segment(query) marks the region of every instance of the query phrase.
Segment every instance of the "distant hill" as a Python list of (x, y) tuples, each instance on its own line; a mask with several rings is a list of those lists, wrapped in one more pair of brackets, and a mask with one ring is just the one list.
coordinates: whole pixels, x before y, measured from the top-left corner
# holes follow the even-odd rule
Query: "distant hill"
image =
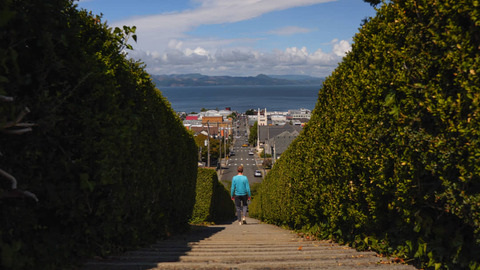
[(192, 74), (183, 74), (161, 75), (151, 75), (152, 78), (157, 87), (164, 86), (172, 87), (179, 86), (193, 86), (240, 85), (317, 85), (321, 85), (324, 79), (310, 76), (298, 75), (268, 75), (260, 74), (256, 76), (241, 77), (225, 76), (209, 76), (196, 73)]

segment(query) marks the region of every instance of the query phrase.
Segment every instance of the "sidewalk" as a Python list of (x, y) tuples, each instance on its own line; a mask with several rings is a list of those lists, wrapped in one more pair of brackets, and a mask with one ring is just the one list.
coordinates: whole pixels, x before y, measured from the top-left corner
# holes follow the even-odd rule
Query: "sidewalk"
[(167, 240), (161, 241), (149, 247), (101, 260), (89, 261), (82, 269), (99, 270), (127, 270), (135, 269), (139, 270), (156, 269), (416, 269), (412, 266), (390, 263), (388, 259), (379, 257), (373, 252), (358, 252), (351, 248), (326, 241), (310, 241), (299, 237), (293, 232), (272, 225), (260, 223), (257, 219), (247, 218), (247, 224), (239, 226), (237, 222), (220, 225), (201, 227), (196, 227), (189, 233), (173, 237)]

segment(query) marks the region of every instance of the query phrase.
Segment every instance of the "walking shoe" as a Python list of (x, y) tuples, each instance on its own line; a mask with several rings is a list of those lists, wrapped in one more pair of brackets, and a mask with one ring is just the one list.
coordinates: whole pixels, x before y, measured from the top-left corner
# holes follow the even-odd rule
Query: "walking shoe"
[(243, 217), (242, 222), (244, 224), (248, 223), (246, 222), (246, 218), (244, 217)]
[(242, 221), (239, 221), (239, 225), (242, 225)]

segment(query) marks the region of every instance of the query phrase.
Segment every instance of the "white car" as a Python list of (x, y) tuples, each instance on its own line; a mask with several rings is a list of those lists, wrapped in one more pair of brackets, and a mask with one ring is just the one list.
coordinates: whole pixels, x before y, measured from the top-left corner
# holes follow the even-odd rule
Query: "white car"
[(252, 155), (253, 155), (255, 154), (251, 151), (247, 154)]
[(254, 177), (262, 177), (262, 174), (260, 170), (256, 170), (254, 173)]

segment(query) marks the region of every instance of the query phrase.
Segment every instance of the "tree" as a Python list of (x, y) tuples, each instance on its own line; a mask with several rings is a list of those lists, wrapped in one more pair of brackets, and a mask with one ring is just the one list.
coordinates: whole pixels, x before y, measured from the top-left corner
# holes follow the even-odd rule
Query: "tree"
[(362, 0), (367, 3), (368, 3), (372, 6), (376, 6), (381, 3), (381, 0)]
[[(3, 0), (0, 5), (0, 99), (13, 96), (16, 102), (0, 102), (0, 131), (4, 131), (10, 121), (16, 122), (13, 132), (21, 132), (25, 128), (18, 114), (25, 107), (29, 107), (28, 121), (38, 124), (33, 130), (18, 136), (0, 136), (0, 168), (18, 180), (18, 189), (27, 189), (39, 198), (40, 203), (33, 207), (20, 202), (12, 206), (0, 202), (0, 269), (63, 269), (67, 265), (77, 263), (77, 259), (97, 255), (101, 256), (146, 243), (163, 235), (186, 229), (194, 203), (197, 160), (195, 143), (173, 111), (169, 103), (154, 86), (142, 63), (129, 59), (126, 52), (130, 49), (129, 39), (135, 40), (134, 27), (111, 28), (101, 21), (101, 17), (76, 8), (72, 0), (41, 1), (33, 0)], [(0, 190), (1, 196), (8, 190), (15, 189), (14, 180), (9, 187), (1, 175)]]
[(249, 140), (248, 138), (249, 143), (255, 146), (256, 146), (257, 142), (258, 134), (257, 135), (258, 129), (258, 121), (256, 121), (252, 127), (250, 129)]
[(385, 2), (377, 11), (377, 15), (364, 24), (354, 38), (352, 49), (323, 84), (311, 119), (302, 132), (283, 154), (262, 183), (259, 200), (251, 205), (251, 213), (283, 225), (287, 224), (294, 228), (305, 228), (321, 237), (336, 239), (361, 249), (372, 249), (402, 258), (408, 258), (420, 268), (453, 269), (480, 269), (480, 75), (480, 11), (478, 1), (393, 0)]
[(267, 158), (262, 162), (262, 166), (267, 169), (271, 168), (272, 164), (272, 160), (271, 158)]
[[(194, 137), (197, 147), (200, 148), (201, 146), (201, 153), (202, 161), (207, 162), (208, 156), (208, 150), (206, 145), (205, 147), (205, 141), (207, 140), (207, 136), (203, 134), (199, 134)], [(215, 160), (219, 158), (220, 143), (219, 140), (213, 139), (214, 138), (209, 138), (210, 146), (210, 156), (211, 160)]]
[[(29, 191), (19, 190), (17, 180), (14, 176), (0, 168), (0, 184), (5, 179), (9, 181), (10, 185), (7, 190), (3, 191), (0, 188), (0, 204), (2, 199), (24, 199), (28, 198), (38, 202), (37, 196)], [(0, 135), (21, 135), (28, 132), (32, 131), (32, 126), (35, 126), (35, 124), (29, 123), (20, 123), (23, 119), (30, 111), (26, 106), (17, 116), (15, 119), (16, 120), (8, 121), (3, 120), (0, 124)], [(0, 95), (0, 103), (5, 102), (13, 102), (15, 98)], [(0, 112), (5, 110), (7, 106), (0, 106)], [(7, 114), (4, 111), (3, 116)], [(0, 151), (0, 157), (2, 154)], [(0, 186), (4, 186), (2, 183)]]
[(253, 109), (250, 109), (246, 111), (245, 114), (248, 115), (255, 115), (256, 113), (257, 112)]

